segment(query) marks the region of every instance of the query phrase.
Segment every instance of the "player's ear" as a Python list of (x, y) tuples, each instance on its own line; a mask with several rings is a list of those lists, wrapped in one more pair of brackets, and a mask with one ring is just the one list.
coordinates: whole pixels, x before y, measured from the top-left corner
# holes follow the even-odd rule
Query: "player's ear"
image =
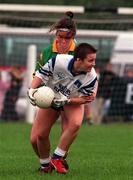
[(77, 62), (82, 63), (84, 61), (82, 59), (78, 58), (77, 57)]
[(80, 61), (80, 58), (77, 58), (77, 61)]

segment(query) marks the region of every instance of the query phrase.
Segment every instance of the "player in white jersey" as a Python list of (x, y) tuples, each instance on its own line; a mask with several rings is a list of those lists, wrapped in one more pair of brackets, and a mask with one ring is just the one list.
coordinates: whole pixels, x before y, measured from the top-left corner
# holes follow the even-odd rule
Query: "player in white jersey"
[(87, 96), (92, 94), (92, 90), (94, 89), (97, 78), (94, 68), (92, 68), (90, 72), (86, 72), (86, 73), (83, 72), (79, 74), (75, 75), (73, 72), (72, 68), (74, 63), (74, 59), (72, 55), (57, 55), (56, 58), (54, 58), (48, 61), (48, 63), (43, 67), (39, 69), (36, 73), (36, 77), (38, 77), (43, 80), (43, 82), (53, 89), (58, 99), (58, 97), (60, 97), (59, 91), (60, 92), (64, 95), (69, 98), (72, 97), (83, 96)]
[[(45, 109), (45, 114), (43, 108), (43, 114), (41, 109), (38, 110), (32, 129), (31, 138), (31, 143), (33, 138), (37, 138), (38, 153), (40, 158), (41, 167), (40, 170), (45, 173), (51, 172), (52, 167), (59, 173), (67, 173), (68, 171), (65, 167), (63, 163), (63, 156), (64, 156), (75, 139), (82, 123), (84, 112), (84, 104), (88, 103), (93, 101), (96, 95), (98, 83), (96, 73), (94, 69), (96, 57), (96, 49), (92, 46), (86, 43), (82, 43), (77, 46), (74, 53), (74, 56), (68, 55), (57, 55), (56, 58), (50, 59), (47, 64), (46, 64), (36, 72), (36, 74), (32, 82), (28, 93), (29, 97), (32, 101), (32, 104), (36, 104), (35, 103), (33, 95), (37, 87), (44, 83), (48, 86), (52, 88), (56, 94), (56, 96), (51, 105), (51, 108)], [(62, 133), (57, 146), (51, 159), (50, 157), (50, 144), (49, 135), (52, 127), (55, 121), (56, 121), (60, 114), (63, 116), (67, 123), (66, 124), (67, 128)]]

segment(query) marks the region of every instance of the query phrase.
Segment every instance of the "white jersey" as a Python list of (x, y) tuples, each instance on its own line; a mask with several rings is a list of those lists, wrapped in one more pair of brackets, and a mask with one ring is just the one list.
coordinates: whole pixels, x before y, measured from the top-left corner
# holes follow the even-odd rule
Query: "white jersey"
[(42, 79), (45, 84), (53, 89), (56, 95), (58, 96), (59, 92), (68, 97), (72, 97), (87, 96), (91, 95), (97, 88), (97, 76), (94, 68), (92, 68), (91, 72), (83, 73), (76, 75), (73, 74), (72, 71), (74, 60), (72, 55), (65, 55), (59, 54), (61, 55), (58, 55), (54, 58), (50, 59), (47, 63), (36, 72), (36, 76)]

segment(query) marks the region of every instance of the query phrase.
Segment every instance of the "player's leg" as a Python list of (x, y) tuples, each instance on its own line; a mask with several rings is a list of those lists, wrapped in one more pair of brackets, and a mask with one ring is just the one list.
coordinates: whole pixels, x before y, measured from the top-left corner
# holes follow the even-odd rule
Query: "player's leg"
[(50, 108), (48, 109), (39, 109), (36, 115), (35, 121), (32, 128), (31, 137), (31, 142), (34, 150), (37, 154), (40, 159), (41, 167), (41, 171), (43, 166), (44, 167), (46, 168), (43, 168), (43, 172), (46, 172), (47, 170), (46, 171), (47, 167), (49, 171), (50, 154), (50, 147), (49, 134), (52, 126), (56, 120), (58, 118), (59, 114), (58, 112)]
[[(65, 130), (66, 129), (68, 128), (68, 121), (63, 112), (62, 110), (61, 113), (61, 135)], [(66, 153), (63, 158), (63, 164), (68, 171), (69, 167), (69, 166), (67, 162), (67, 159), (69, 152), (66, 152)]]
[(68, 124), (68, 120), (65, 115), (63, 110), (62, 112), (61, 110), (61, 135), (63, 133), (66, 128), (67, 130)]
[(82, 105), (70, 105), (72, 106), (68, 105), (70, 106), (65, 106), (64, 111), (64, 115), (68, 122), (67, 128), (64, 131), (61, 136), (58, 146), (65, 151), (67, 151), (75, 138), (77, 136), (78, 130), (79, 130), (82, 123), (84, 112), (84, 106)]
[[(43, 155), (43, 153), (44, 147), (46, 148), (44, 149), (49, 149), (50, 145), (49, 142), (49, 138), (48, 138), (51, 128), (53, 124), (56, 120), (58, 117), (58, 113), (54, 110), (50, 108), (48, 109), (42, 109), (40, 108), (37, 113), (35, 119), (35, 120), (32, 127), (31, 136), (31, 143), (35, 151), (39, 157), (40, 158), (42, 158), (48, 155)], [(44, 144), (45, 141), (47, 141), (46, 146)], [(47, 148), (46, 147), (47, 145)]]
[(63, 164), (63, 159), (62, 159), (65, 154), (68, 150), (70, 146), (76, 137), (80, 128), (80, 127), (82, 123), (84, 112), (84, 106), (82, 105), (78, 106), (75, 105), (71, 106), (65, 106), (64, 109), (64, 116), (65, 118), (68, 122), (68, 126), (64, 130), (59, 141), (58, 146), (55, 151), (53, 156), (51, 160), (51, 162), (54, 167), (57, 171), (57, 172), (62, 173), (67, 173), (68, 171)]

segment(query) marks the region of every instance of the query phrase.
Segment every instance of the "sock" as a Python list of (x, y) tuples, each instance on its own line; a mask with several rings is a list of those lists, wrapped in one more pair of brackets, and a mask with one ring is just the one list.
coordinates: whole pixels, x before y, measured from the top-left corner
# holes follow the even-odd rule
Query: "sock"
[(50, 163), (50, 157), (48, 158), (40, 159), (41, 168), (42, 167), (48, 167)]
[(57, 147), (54, 152), (53, 157), (53, 159), (59, 159), (63, 157), (64, 157), (64, 156), (66, 153), (67, 152)]

